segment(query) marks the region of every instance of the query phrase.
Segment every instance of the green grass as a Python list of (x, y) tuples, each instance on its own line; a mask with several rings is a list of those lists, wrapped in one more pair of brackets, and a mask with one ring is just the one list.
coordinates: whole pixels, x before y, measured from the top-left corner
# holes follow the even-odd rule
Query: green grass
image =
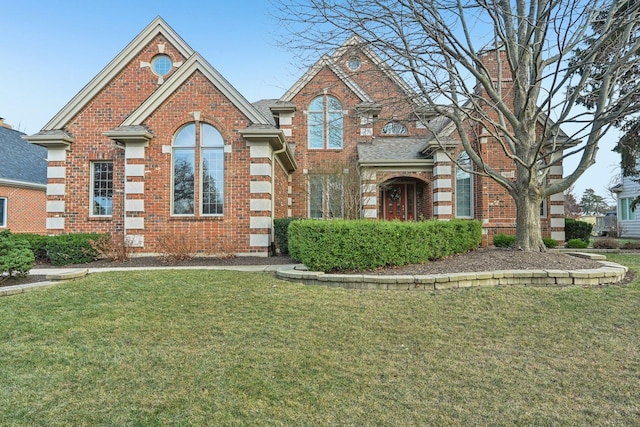
[[(183, 271), (175, 272), (134, 272), (99, 274), (56, 287), (0, 299), (0, 357), (3, 365), (0, 380), (0, 425), (536, 425), (637, 425), (640, 415), (640, 283), (600, 288), (548, 288), (504, 287), (435, 292), (356, 291), (299, 285), (278, 280), (269, 275), (216, 271)], [(640, 269), (640, 256), (611, 255), (609, 259)]]

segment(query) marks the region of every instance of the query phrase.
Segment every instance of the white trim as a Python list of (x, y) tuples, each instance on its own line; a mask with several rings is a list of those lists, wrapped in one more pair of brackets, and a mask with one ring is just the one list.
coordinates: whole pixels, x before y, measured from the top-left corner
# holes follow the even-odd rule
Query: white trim
[(334, 59), (325, 54), (297, 81), (293, 84), (289, 90), (279, 99), (285, 102), (289, 102), (325, 67), (327, 67), (336, 74), (341, 81), (359, 98), (364, 102), (374, 102), (374, 100), (336, 63)]
[(135, 229), (144, 229), (144, 218), (142, 217), (125, 217), (125, 222), (124, 226), (126, 230)]
[(0, 217), (0, 228), (6, 228), (7, 226), (7, 220), (8, 202), (6, 197), (0, 197), (0, 204), (3, 205), (2, 208), (2, 214)]
[(270, 234), (251, 234), (250, 237), (250, 246), (257, 247), (269, 247), (270, 245), (270, 241), (271, 239)]
[(94, 189), (95, 165), (99, 163), (106, 163), (112, 165), (112, 189), (113, 187), (113, 174), (114, 166), (113, 161), (105, 160), (90, 161), (90, 174), (89, 207), (89, 217), (99, 217), (109, 218), (113, 216), (113, 195), (112, 198), (112, 210), (111, 214), (106, 214), (102, 215), (98, 214), (94, 214), (93, 208), (95, 195), (93, 189)]
[(61, 213), (65, 211), (65, 201), (57, 200), (53, 201), (47, 201), (46, 204), (46, 212), (55, 213)]
[(51, 218), (46, 218), (46, 229), (64, 229), (65, 227), (65, 218), (63, 217), (53, 217)]
[(198, 53), (194, 53), (191, 57), (166, 80), (159, 88), (125, 119), (121, 126), (127, 126), (140, 125), (163, 103), (185, 82), (198, 70), (237, 108), (253, 123), (259, 124), (270, 125), (270, 122), (250, 103), (214, 68)]
[(42, 130), (50, 130), (61, 129), (79, 112), (116, 76), (129, 64), (152, 39), (161, 34), (177, 49), (180, 54), (187, 58), (195, 52), (161, 17), (157, 17), (137, 36), (104, 68), (47, 123)]

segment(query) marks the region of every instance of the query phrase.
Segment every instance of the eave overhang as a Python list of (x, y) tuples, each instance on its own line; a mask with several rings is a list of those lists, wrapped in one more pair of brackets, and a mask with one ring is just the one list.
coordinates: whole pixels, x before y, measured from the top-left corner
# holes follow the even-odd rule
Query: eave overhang
[(274, 153), (289, 173), (294, 172), (297, 168), (297, 164), (295, 160), (282, 130), (275, 128), (269, 128), (252, 127), (239, 130), (240, 135), (249, 142), (254, 143), (260, 143), (269, 144)]
[(42, 131), (36, 134), (27, 136), (22, 136), (23, 139), (33, 144), (53, 149), (60, 148), (69, 149), (71, 144), (75, 141), (75, 138), (67, 132), (62, 130), (55, 130), (53, 131)]

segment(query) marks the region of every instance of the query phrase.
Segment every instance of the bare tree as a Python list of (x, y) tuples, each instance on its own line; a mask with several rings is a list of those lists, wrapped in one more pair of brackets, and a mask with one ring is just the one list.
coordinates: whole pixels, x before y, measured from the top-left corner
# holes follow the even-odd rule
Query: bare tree
[[(597, 70), (600, 90), (592, 108), (577, 107), (580, 96), (592, 82), (590, 66), (600, 46), (604, 46), (614, 33), (633, 29), (638, 17), (638, 5), (616, 0), (511, 0), (280, 0), (281, 23), (291, 37), (285, 43), (300, 54), (338, 46), (349, 37), (357, 35), (366, 47), (375, 51), (392, 69), (405, 78), (416, 94), (415, 105), (426, 107), (455, 124), (461, 143), (476, 167), (474, 172), (490, 177), (504, 187), (515, 201), (517, 212), (516, 245), (524, 250), (544, 251), (540, 225), (540, 203), (550, 195), (564, 192), (594, 163), (599, 141), (612, 125), (627, 113), (619, 108), (624, 72), (638, 56), (628, 54), (639, 49), (637, 38), (622, 50), (612, 51), (606, 68)], [(475, 142), (480, 135), (490, 138), (513, 164), (515, 178), (503, 175), (482, 153)], [(579, 156), (576, 168), (557, 180), (548, 180), (549, 172), (569, 156)], [(592, 37), (590, 50), (576, 54), (586, 36)], [(592, 23), (599, 19), (598, 31), (594, 32)], [(626, 8), (624, 15), (617, 12), (623, 4)], [(486, 65), (491, 58), (496, 67)], [(508, 79), (509, 85), (500, 83)]]

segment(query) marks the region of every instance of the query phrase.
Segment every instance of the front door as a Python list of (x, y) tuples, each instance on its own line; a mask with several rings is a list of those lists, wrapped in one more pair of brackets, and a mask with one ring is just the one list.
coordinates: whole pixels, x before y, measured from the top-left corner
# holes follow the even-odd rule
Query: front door
[(384, 191), (384, 207), (384, 219), (389, 220), (415, 220), (415, 214), (414, 191), (415, 187), (413, 183), (393, 183), (395, 184), (388, 185)]

